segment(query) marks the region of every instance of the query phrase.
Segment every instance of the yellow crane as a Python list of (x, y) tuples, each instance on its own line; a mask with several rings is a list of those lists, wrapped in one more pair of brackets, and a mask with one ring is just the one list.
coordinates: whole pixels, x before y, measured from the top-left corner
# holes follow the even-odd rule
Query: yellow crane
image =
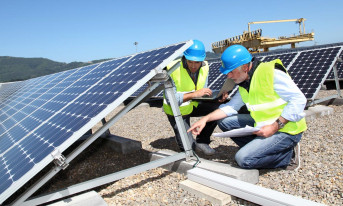
[[(275, 47), (288, 44), (291, 44), (291, 48), (295, 48), (295, 43), (314, 40), (314, 34), (313, 32), (305, 34), (305, 26), (304, 21), (307, 19), (301, 18), (297, 19), (277, 20), (266, 21), (262, 21), (250, 22), (248, 24), (248, 31), (244, 31), (242, 35), (240, 35), (220, 41), (212, 43), (212, 50), (216, 53), (221, 53), (228, 47), (234, 44), (240, 44), (247, 48), (247, 49), (253, 53), (256, 52), (260, 52), (261, 50), (265, 51), (269, 51), (269, 47)], [(295, 35), (290, 37), (286, 37), (284, 36), (277, 38), (262, 37), (262, 30), (260, 29), (253, 31), (250, 30), (250, 25), (253, 24), (274, 23), (285, 22), (291, 22), (291, 21), (295, 22), (299, 24), (299, 35)]]

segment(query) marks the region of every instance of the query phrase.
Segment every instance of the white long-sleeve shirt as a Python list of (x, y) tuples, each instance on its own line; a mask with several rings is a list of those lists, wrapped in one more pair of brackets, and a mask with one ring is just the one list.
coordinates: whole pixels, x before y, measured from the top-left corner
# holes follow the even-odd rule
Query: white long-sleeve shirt
[[(280, 97), (282, 99), (288, 103), (284, 108), (281, 116), (290, 121), (296, 122), (300, 120), (305, 116), (304, 109), (307, 102), (306, 98), (294, 82), (285, 72), (275, 69), (274, 78), (274, 90)], [(224, 104), (220, 105), (219, 109), (225, 112), (227, 116), (230, 116), (239, 113), (237, 112), (244, 104), (244, 103), (239, 92), (236, 93), (229, 102)]]

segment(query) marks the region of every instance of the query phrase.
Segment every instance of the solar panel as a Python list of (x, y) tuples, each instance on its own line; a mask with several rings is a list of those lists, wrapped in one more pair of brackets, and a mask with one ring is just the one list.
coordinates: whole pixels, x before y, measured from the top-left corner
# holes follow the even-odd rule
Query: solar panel
[(53, 160), (52, 152), (56, 151), (63, 152), (91, 128), (158, 73), (171, 61), (178, 56), (191, 45), (193, 41), (188, 41), (177, 44), (108, 61), (24, 81), (17, 84), (13, 83), (8, 87), (0, 87), (0, 94), (5, 96), (0, 106), (0, 205), (10, 196)]
[(313, 100), (319, 91), (322, 85), (327, 78), (332, 69), (336, 59), (341, 52), (343, 44), (329, 44), (331, 45), (326, 45), (302, 48), (283, 51), (271, 52), (264, 53), (258, 54), (253, 55), (263, 61), (269, 61), (273, 59), (279, 58), (283, 62), (289, 73), (292, 78), (299, 88), (304, 94), (307, 99)]

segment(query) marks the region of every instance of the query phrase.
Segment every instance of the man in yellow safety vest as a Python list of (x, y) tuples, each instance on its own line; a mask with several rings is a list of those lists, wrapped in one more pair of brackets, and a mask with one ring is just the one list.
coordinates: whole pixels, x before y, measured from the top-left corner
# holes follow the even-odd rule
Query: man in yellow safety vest
[[(227, 98), (228, 94), (226, 92), (217, 103), (209, 102), (202, 102), (194, 101), (193, 98), (200, 97), (207, 95), (211, 96), (212, 92), (208, 87), (207, 89), (209, 68), (207, 61), (204, 61), (206, 56), (205, 48), (202, 42), (198, 40), (193, 40), (193, 44), (184, 53), (183, 57), (171, 63), (167, 68), (168, 70), (177, 63), (181, 65), (170, 75), (174, 88), (174, 92), (186, 129), (188, 129), (190, 124), (190, 117), (197, 117), (206, 115), (218, 108), (219, 102), (223, 102)], [(209, 146), (210, 142), (210, 137), (217, 124), (215, 121), (206, 126), (202, 132), (198, 134), (195, 142), (191, 133), (188, 133), (188, 137), (193, 149), (200, 151), (207, 155), (213, 155), (216, 151)], [(176, 123), (170, 104), (168, 97), (164, 94), (163, 108), (174, 131), (177, 143), (181, 151), (184, 150)]]
[[(197, 122), (188, 130), (195, 134), (200, 133), (207, 123), (218, 121), (218, 126), (224, 131), (229, 131), (233, 129), (243, 128), (247, 125), (259, 128), (259, 130), (247, 136), (241, 137), (230, 137), (241, 149), (236, 153), (235, 159), (239, 166), (243, 168), (275, 168), (298, 169), (300, 166), (300, 147), (298, 143), (300, 140), (303, 132), (307, 129), (304, 110), (307, 101), (304, 95), (293, 81), (279, 58), (269, 62), (261, 62), (257, 59), (252, 57), (246, 48), (240, 45), (234, 45), (227, 48), (221, 56), (222, 66), (219, 70), (239, 86), (239, 90), (228, 103), (222, 104), (218, 109), (204, 117)], [(249, 114), (239, 114), (237, 111), (246, 104)]]

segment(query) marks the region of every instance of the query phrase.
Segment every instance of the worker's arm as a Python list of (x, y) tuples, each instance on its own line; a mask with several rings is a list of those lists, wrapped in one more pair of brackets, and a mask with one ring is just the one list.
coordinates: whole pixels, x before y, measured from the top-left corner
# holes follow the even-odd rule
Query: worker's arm
[(186, 102), (195, 98), (200, 97), (207, 95), (210, 96), (212, 95), (212, 90), (206, 87), (208, 87), (208, 77), (207, 75), (206, 81), (204, 87), (204, 88), (188, 93), (184, 93), (183, 96), (183, 102)]
[(200, 133), (205, 126), (207, 122), (214, 121), (225, 118), (229, 116), (237, 114), (239, 112), (237, 112), (244, 104), (242, 100), (239, 92), (237, 92), (228, 103), (220, 105), (219, 109), (218, 109), (207, 115), (202, 118), (191, 126), (191, 127), (187, 132), (193, 131), (191, 132), (195, 135), (201, 134)]
[(183, 102), (186, 102), (190, 100), (195, 98), (204, 96), (206, 95), (211, 96), (212, 94), (212, 90), (208, 88), (204, 88), (197, 90), (193, 92), (183, 94)]
[(205, 127), (207, 122), (218, 120), (226, 117), (226, 114), (221, 109), (217, 109), (211, 113), (201, 118), (200, 120), (193, 124), (187, 132), (193, 131), (191, 132), (195, 135), (199, 135), (204, 127)]

